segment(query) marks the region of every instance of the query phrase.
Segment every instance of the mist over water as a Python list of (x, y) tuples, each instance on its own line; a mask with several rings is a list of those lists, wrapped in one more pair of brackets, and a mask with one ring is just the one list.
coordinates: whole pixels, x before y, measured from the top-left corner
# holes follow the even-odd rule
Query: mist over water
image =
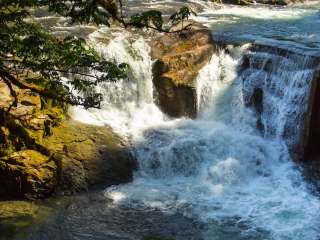
[[(154, 208), (166, 212), (178, 212), (207, 224), (204, 234), (204, 239), (234, 239), (317, 240), (320, 236), (320, 199), (311, 193), (301, 174), (299, 168), (290, 158), (288, 150), (301, 130), (302, 117), (307, 108), (307, 101), (314, 70), (314, 64), (311, 57), (292, 54), (280, 57), (277, 53), (252, 48), (250, 44), (241, 45), (237, 47), (231, 45), (213, 55), (211, 61), (200, 72), (196, 82), (197, 98), (199, 117), (194, 120), (184, 118), (170, 119), (161, 112), (153, 101), (152, 72), (152, 61), (149, 53), (150, 49), (146, 39), (135, 37), (128, 33), (116, 33), (110, 42), (104, 43), (98, 40), (104, 34), (102, 29), (89, 36), (98, 52), (107, 59), (128, 63), (131, 67), (132, 71), (128, 78), (115, 83), (105, 83), (96, 89), (103, 94), (105, 100), (101, 110), (84, 110), (80, 108), (73, 109), (73, 118), (92, 124), (109, 125), (130, 141), (139, 164), (139, 168), (132, 183), (112, 187), (105, 191), (105, 197), (112, 199), (115, 206), (124, 206), (136, 209)], [(262, 112), (258, 112), (246, 102), (256, 88), (263, 89)], [(288, 19), (299, 18), (299, 14), (290, 14), (290, 10), (284, 12), (265, 8), (264, 12)], [(258, 119), (263, 127), (263, 132), (257, 129)], [(206, 21), (211, 22), (210, 17), (203, 15)], [(239, 11), (239, 16), (247, 15)]]

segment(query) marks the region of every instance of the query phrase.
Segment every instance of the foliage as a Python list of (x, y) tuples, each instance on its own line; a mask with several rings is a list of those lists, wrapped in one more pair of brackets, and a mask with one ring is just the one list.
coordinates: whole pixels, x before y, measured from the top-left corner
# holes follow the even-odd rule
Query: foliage
[(170, 19), (173, 24), (175, 24), (185, 20), (188, 20), (191, 15), (196, 15), (196, 13), (191, 9), (185, 6), (183, 7), (177, 12), (172, 15), (171, 15)]
[(133, 26), (140, 27), (149, 26), (154, 25), (156, 29), (162, 30), (163, 24), (162, 13), (158, 11), (154, 10), (150, 10), (142, 13), (137, 14), (131, 17), (131, 23)]
[[(30, 9), (40, 7), (47, 7), (49, 11), (56, 13), (69, 18), (71, 22), (101, 24), (110, 26), (110, 20), (118, 21), (124, 27), (150, 28), (165, 32), (171, 32), (164, 25), (161, 12), (157, 11), (149, 11), (136, 14), (134, 16), (124, 17), (121, 0), (47, 0), (0, 0), (0, 78), (6, 83), (15, 99), (12, 107), (17, 106), (17, 97), (14, 89), (14, 85), (24, 89), (29, 89), (39, 94), (43, 97), (50, 98), (73, 105), (82, 105), (86, 107), (99, 107), (102, 99), (101, 95), (90, 91), (99, 83), (106, 81), (115, 81), (126, 76), (129, 65), (123, 64), (117, 65), (112, 62), (103, 60), (92, 48), (87, 46), (85, 40), (72, 36), (62, 39), (55, 37), (40, 25), (30, 21)], [(172, 23), (176, 23), (190, 16), (191, 12), (188, 8), (184, 8), (170, 18)], [(86, 92), (85, 97), (78, 93)]]

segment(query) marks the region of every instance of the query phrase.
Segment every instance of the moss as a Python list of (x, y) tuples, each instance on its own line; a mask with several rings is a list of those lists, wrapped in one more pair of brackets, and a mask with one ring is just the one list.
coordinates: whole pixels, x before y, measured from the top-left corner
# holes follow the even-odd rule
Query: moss
[(88, 125), (77, 122), (72, 120), (67, 120), (69, 121), (64, 121), (61, 125), (53, 129), (52, 136), (43, 139), (43, 144), (48, 148), (54, 151), (64, 151), (65, 145), (69, 145), (73, 143), (77, 143), (79, 149), (79, 154), (83, 153), (84, 154), (89, 153), (92, 148), (96, 148), (97, 145), (103, 145), (111, 150), (117, 150), (121, 147), (119, 144), (121, 139), (109, 129), (106, 127), (101, 127)]

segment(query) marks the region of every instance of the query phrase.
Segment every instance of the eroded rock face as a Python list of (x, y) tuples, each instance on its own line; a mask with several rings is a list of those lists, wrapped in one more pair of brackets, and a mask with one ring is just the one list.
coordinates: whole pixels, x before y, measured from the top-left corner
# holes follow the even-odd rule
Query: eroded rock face
[(215, 46), (210, 31), (206, 28), (199, 24), (193, 23), (193, 24), (190, 30), (175, 34), (166, 34), (156, 37), (152, 43), (152, 56), (156, 61), (153, 67), (153, 79), (158, 103), (162, 111), (172, 117), (176, 117), (187, 116), (193, 118), (197, 116), (197, 109), (195, 83), (199, 70), (207, 64), (211, 58), (215, 50)]
[(70, 194), (85, 190), (94, 185), (101, 185), (106, 186), (131, 180), (133, 171), (135, 167), (135, 161), (122, 139), (109, 128), (105, 127), (97, 127), (84, 124), (67, 119), (64, 109), (50, 100), (41, 101), (40, 96), (29, 91), (20, 89), (14, 86), (17, 96), (17, 104), (13, 105), (14, 98), (11, 96), (9, 88), (0, 80), (0, 90), (1, 94), (0, 105), (0, 198), (39, 198), (46, 197), (54, 193)]

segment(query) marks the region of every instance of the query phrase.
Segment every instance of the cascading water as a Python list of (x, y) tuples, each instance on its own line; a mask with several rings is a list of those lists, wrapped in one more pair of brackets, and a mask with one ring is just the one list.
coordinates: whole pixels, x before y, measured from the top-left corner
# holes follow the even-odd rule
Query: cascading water
[(301, 55), (271, 47), (262, 47), (257, 46), (245, 55), (241, 77), (244, 84), (244, 97), (248, 103), (256, 91), (260, 91), (260, 102), (256, 99), (256, 107), (261, 117), (262, 130), (265, 137), (274, 137), (285, 140), (290, 150), (299, 153), (299, 142), (302, 137), (301, 134), (304, 129), (305, 117), (308, 109), (308, 105), (312, 81), (316, 77), (317, 71), (317, 57), (310, 55)]
[(96, 91), (102, 93), (104, 98), (102, 105), (102, 110), (95, 110), (87, 111), (83, 109), (77, 108), (73, 111), (73, 117), (78, 120), (93, 124), (102, 125), (106, 124), (112, 126), (114, 130), (125, 136), (130, 136), (138, 134), (143, 129), (148, 126), (155, 126), (166, 118), (154, 103), (153, 100), (152, 74), (152, 61), (149, 53), (150, 48), (146, 41), (141, 36), (136, 38), (127, 32), (119, 32), (113, 34), (113, 39), (108, 43), (101, 42), (100, 39), (109, 35), (109, 29), (102, 29), (90, 35), (89, 38), (95, 48), (105, 59), (117, 62), (119, 64), (124, 62), (129, 64), (131, 70), (127, 79), (123, 79), (116, 82), (105, 83), (97, 87)]
[[(132, 68), (132, 76), (116, 83), (107, 83), (99, 86), (97, 90), (103, 93), (105, 101), (102, 110), (85, 111), (78, 108), (74, 110), (74, 118), (88, 122), (111, 125), (117, 131), (130, 139), (140, 166), (132, 183), (106, 189), (105, 196), (113, 200), (114, 205), (138, 209), (152, 208), (167, 212), (178, 212), (207, 224), (203, 234), (205, 239), (215, 240), (232, 239), (317, 240), (320, 236), (320, 200), (310, 193), (297, 166), (291, 161), (288, 149), (303, 128), (302, 123), (315, 66), (312, 57), (303, 57), (293, 54), (284, 55), (279, 52), (262, 50), (250, 45), (239, 47), (230, 46), (213, 55), (211, 61), (200, 71), (197, 81), (197, 97), (199, 117), (194, 120), (184, 118), (173, 120), (166, 117), (153, 102), (152, 77), (151, 73), (152, 63), (147, 42), (142, 38), (135, 38), (129, 34), (119, 33), (107, 44), (95, 44), (96, 49), (107, 59), (128, 63)], [(252, 103), (256, 89), (260, 89), (261, 93), (258, 103)], [(288, 126), (293, 126), (292, 131), (288, 134)], [(260, 131), (256, 126), (260, 121)], [(97, 35), (92, 35), (93, 42)]]

